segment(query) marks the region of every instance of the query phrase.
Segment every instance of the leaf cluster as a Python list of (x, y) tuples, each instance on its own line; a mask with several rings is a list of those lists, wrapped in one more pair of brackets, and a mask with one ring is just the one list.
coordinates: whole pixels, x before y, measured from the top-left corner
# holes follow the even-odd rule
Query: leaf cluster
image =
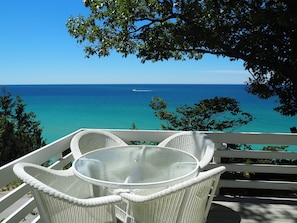
[(297, 109), (297, 55), (297, 15), (296, 10), (297, 4), (296, 0), (243, 0), (239, 1), (227, 0), (131, 0), (127, 1), (121, 0), (84, 0), (85, 6), (91, 10), (87, 17), (83, 16), (70, 17), (66, 25), (71, 36), (77, 39), (78, 43), (84, 44), (86, 56), (96, 55), (100, 57), (109, 55), (110, 51), (114, 50), (120, 53), (125, 57), (130, 54), (135, 54), (144, 62), (148, 60), (154, 61), (165, 60), (172, 58), (179, 60), (192, 59), (201, 59), (205, 53), (226, 57), (232, 60), (243, 59), (245, 69), (251, 73), (251, 77), (247, 81), (248, 86), (247, 91), (264, 99), (276, 96), (279, 105), (274, 109), (284, 115), (297, 115)]
[(157, 97), (153, 97), (150, 103), (150, 107), (154, 110), (154, 115), (160, 119), (160, 120), (165, 121), (165, 124), (161, 124), (162, 129), (171, 130), (194, 131), (207, 131), (216, 130), (221, 131), (229, 129), (229, 130), (233, 130), (241, 126), (249, 123), (253, 118), (249, 113), (242, 111), (239, 107), (239, 103), (234, 99), (227, 97), (215, 97), (211, 99), (206, 99), (202, 100), (198, 103), (194, 104), (194, 106), (184, 105), (177, 107), (174, 113), (168, 110), (168, 103)]
[(25, 109), (26, 106), (23, 102), (22, 98), (18, 96), (14, 99), (11, 94), (12, 93), (6, 91), (6, 88), (2, 88), (3, 94), (0, 98), (0, 166), (26, 154), (39, 148), (45, 145), (45, 141), (42, 137), (42, 129), (38, 126), (40, 126), (40, 122), (35, 120), (36, 116), (33, 112), (26, 112)]

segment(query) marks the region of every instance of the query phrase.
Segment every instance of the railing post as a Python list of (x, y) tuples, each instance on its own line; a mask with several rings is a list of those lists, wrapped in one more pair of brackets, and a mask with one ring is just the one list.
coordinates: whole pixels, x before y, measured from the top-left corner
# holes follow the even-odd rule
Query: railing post
[[(226, 150), (227, 148), (227, 144), (225, 143), (215, 143), (215, 150)], [(216, 156), (216, 154), (214, 154), (213, 161), (213, 163), (218, 164), (222, 163), (221, 162), (221, 157)]]
[[(215, 143), (215, 150), (226, 150), (227, 148), (227, 144), (225, 143)], [(216, 154), (215, 152), (213, 159), (213, 163), (216, 164), (220, 164), (221, 162), (221, 157), (216, 155)], [(220, 194), (220, 184), (219, 182), (215, 193), (216, 196)]]

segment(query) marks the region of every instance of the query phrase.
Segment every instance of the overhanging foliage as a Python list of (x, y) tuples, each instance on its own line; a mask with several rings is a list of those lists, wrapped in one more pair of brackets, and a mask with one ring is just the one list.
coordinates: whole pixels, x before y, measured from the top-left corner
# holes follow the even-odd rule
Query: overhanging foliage
[(88, 17), (81, 16), (71, 17), (67, 23), (68, 31), (79, 43), (84, 44), (87, 57), (94, 55), (103, 56), (108, 56), (112, 49), (124, 55), (135, 54), (144, 62), (148, 60), (154, 61), (165, 60), (172, 58), (179, 60), (189, 59), (201, 59), (204, 53), (227, 57), (233, 60), (243, 59), (245, 69), (249, 71), (252, 77), (247, 80), (247, 90), (263, 99), (275, 96), (280, 104), (274, 109), (284, 115), (297, 115), (297, 109), (297, 15), (296, 10), (297, 4), (296, 0), (243, 0), (239, 1), (229, 0), (131, 0), (127, 1), (121, 0), (84, 0), (85, 6), (91, 10)]

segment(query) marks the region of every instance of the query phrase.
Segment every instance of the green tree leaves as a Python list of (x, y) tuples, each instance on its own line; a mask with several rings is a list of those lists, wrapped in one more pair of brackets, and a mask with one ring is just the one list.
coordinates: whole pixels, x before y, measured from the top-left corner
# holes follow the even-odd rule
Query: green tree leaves
[(276, 96), (279, 102), (275, 110), (284, 115), (297, 115), (297, 109), (297, 15), (296, 10), (297, 4), (295, 0), (258, 0), (254, 1), (246, 0), (237, 1), (227, 0), (223, 1), (211, 0), (204, 1), (200, 0), (131, 0), (127, 1), (117, 0), (84, 0), (85, 6), (91, 9), (88, 17), (80, 16), (70, 18), (66, 24), (70, 35), (77, 39), (78, 43), (83, 44), (87, 58), (93, 55), (108, 56), (110, 52), (114, 50), (120, 53), (125, 57), (129, 54), (134, 54), (144, 62), (148, 60), (155, 61), (173, 59), (179, 60), (192, 59), (201, 59), (204, 54), (211, 54), (230, 58), (230, 60), (243, 60), (245, 69), (251, 73), (251, 77), (247, 81), (248, 86), (247, 91), (264, 99)]
[(33, 112), (26, 113), (25, 109), (26, 105), (24, 104), (21, 97), (17, 96), (15, 100), (12, 97), (11, 93), (6, 91), (6, 88), (3, 88), (3, 94), (0, 98), (0, 166), (26, 154), (39, 148), (45, 145), (45, 142), (42, 137), (42, 130), (39, 126), (40, 122), (35, 120), (36, 116)]
[(175, 113), (167, 110), (168, 103), (157, 97), (153, 97), (150, 106), (154, 111), (154, 115), (161, 120), (166, 122), (161, 124), (162, 129), (171, 130), (194, 131), (207, 131), (216, 130), (220, 131), (227, 130), (233, 130), (252, 121), (252, 117), (249, 113), (242, 111), (239, 107), (239, 103), (234, 99), (226, 97), (216, 97), (212, 99), (208, 99), (202, 100), (198, 103), (193, 106), (185, 105), (177, 107)]

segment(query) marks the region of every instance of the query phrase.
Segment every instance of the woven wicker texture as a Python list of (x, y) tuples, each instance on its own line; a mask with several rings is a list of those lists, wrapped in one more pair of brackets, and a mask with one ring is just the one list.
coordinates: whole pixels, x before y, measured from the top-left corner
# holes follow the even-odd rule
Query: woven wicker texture
[(210, 206), (221, 174), (225, 171), (225, 167), (218, 167), (208, 171), (202, 172), (196, 177), (184, 182), (162, 190), (160, 191), (154, 192), (148, 195), (148, 190), (145, 190), (143, 195), (141, 190), (137, 191), (134, 193), (120, 193), (121, 197), (129, 202), (129, 214), (135, 223), (157, 223), (155, 222), (170, 223), (174, 222), (183, 223), (203, 223), (206, 221)]
[[(95, 130), (84, 130), (76, 134), (72, 139), (70, 144), (70, 148), (73, 156), (76, 160), (84, 154), (93, 150), (99, 149), (107, 147), (115, 146), (128, 145), (124, 141), (115, 135), (107, 131), (93, 129)], [(97, 196), (101, 196), (106, 194), (106, 188), (100, 187), (102, 186), (97, 186), (93, 185), (94, 194)], [(122, 215), (125, 211), (125, 203), (117, 204), (117, 218), (123, 219)], [(93, 165), (97, 167), (94, 173), (97, 174), (102, 174), (102, 171), (104, 171), (104, 168), (100, 168), (101, 173), (99, 173), (98, 169), (98, 165)], [(91, 161), (89, 165), (92, 165)], [(88, 169), (92, 171), (92, 168)]]
[(197, 158), (200, 163), (200, 165), (199, 163), (201, 169), (207, 166), (212, 159), (213, 157), (215, 145), (214, 144), (206, 134), (204, 134), (196, 132), (180, 132), (170, 136), (159, 143), (159, 146), (168, 147), (170, 147), (182, 150), (189, 153), (193, 155)]
[(79, 223), (84, 222), (89, 223), (102, 222), (106, 223), (111, 222), (116, 222), (114, 205), (122, 201), (121, 196), (115, 195), (110, 195), (99, 197), (93, 197), (93, 193), (91, 185), (79, 179), (72, 174), (72, 171), (54, 170), (33, 164), (25, 163), (17, 163), (13, 169), (15, 174), (22, 180), (29, 185), (33, 193), (41, 219), (41, 222), (50, 223)]
[(124, 141), (115, 135), (109, 132), (102, 130), (84, 130), (74, 135), (74, 136), (71, 141), (70, 146), (72, 152), (75, 159), (79, 158), (81, 155), (91, 151), (94, 150), (107, 147), (116, 146), (127, 145)]

